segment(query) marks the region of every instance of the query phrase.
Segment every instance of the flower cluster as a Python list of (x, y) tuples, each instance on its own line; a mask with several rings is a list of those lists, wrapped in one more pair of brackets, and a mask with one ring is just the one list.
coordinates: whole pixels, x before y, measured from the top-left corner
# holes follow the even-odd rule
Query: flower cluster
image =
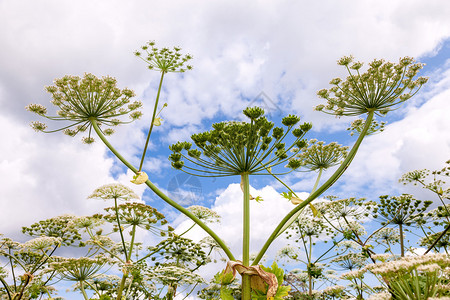
[(353, 198), (353, 197), (342, 199), (337, 199), (333, 197), (327, 197), (332, 201), (328, 202), (322, 202), (317, 204), (318, 209), (327, 213), (330, 217), (332, 219), (338, 220), (342, 218), (345, 218), (353, 220), (360, 220), (369, 217), (369, 213), (376, 208), (376, 202), (368, 201), (364, 198)]
[(196, 274), (189, 270), (185, 268), (179, 267), (172, 265), (165, 266), (159, 266), (150, 270), (148, 274), (149, 277), (154, 280), (162, 283), (168, 285), (175, 283), (179, 285), (192, 284), (198, 284), (205, 283), (205, 281), (200, 275)]
[(94, 190), (94, 192), (87, 198), (89, 199), (116, 200), (120, 200), (127, 201), (135, 199), (138, 200), (139, 196), (131, 189), (123, 184), (117, 183), (110, 184), (104, 185)]
[(387, 292), (381, 292), (379, 293), (373, 294), (367, 299), (370, 300), (388, 300), (392, 299), (392, 297), (391, 293)]
[(93, 229), (103, 224), (105, 222), (99, 218), (95, 217), (81, 216), (82, 217), (78, 217), (74, 218), (71, 222), (69, 222), (68, 226), (73, 228), (76, 229)]
[(414, 59), (409, 57), (401, 58), (397, 64), (376, 59), (369, 63), (369, 68), (364, 72), (360, 71), (363, 65), (361, 62), (353, 62), (353, 57), (344, 57), (338, 61), (339, 65), (345, 66), (349, 74), (345, 81), (339, 78), (332, 79), (330, 83), (334, 86), (328, 90), (324, 88), (317, 93), (319, 97), (328, 100), (326, 105), (319, 105), (315, 107), (316, 110), (339, 116), (355, 116), (367, 113), (372, 111), (379, 115), (384, 115), (389, 111), (395, 109), (395, 106), (406, 101), (410, 98), (427, 82), (427, 78), (422, 77), (414, 78), (423, 66), (421, 63), (415, 63)]
[[(213, 130), (197, 134), (191, 136), (192, 140), (199, 149), (191, 149), (192, 144), (187, 142), (178, 142), (169, 147), (174, 152), (169, 157), (174, 168), (198, 176), (208, 176), (212, 177), (238, 175), (246, 173), (251, 174), (269, 174), (274, 166), (287, 162), (287, 168), (296, 169), (301, 166), (301, 161), (294, 156), (307, 145), (302, 138), (307, 131), (311, 129), (311, 124), (305, 122), (294, 129), (295, 125), (300, 121), (299, 117), (290, 115), (282, 119), (282, 124), (287, 127), (286, 131), (280, 127), (274, 127), (274, 123), (268, 121), (264, 114), (264, 110), (257, 107), (244, 109), (243, 113), (250, 119), (250, 123), (246, 122), (222, 122), (213, 124)], [(296, 140), (287, 148), (283, 140), (291, 131)], [(185, 165), (185, 161), (190, 162), (192, 166)], [(182, 152), (187, 151), (187, 156)]]
[(417, 184), (424, 181), (430, 173), (430, 171), (426, 169), (422, 169), (420, 170), (416, 170), (407, 172), (404, 174), (402, 176), (399, 180), (399, 182), (403, 183), (405, 185), (408, 183), (413, 183), (414, 185), (418, 185)]
[(399, 231), (394, 228), (384, 227), (379, 230), (375, 233), (373, 235), (374, 240), (383, 245), (388, 245), (398, 243), (400, 240), (400, 236), (398, 232)]
[[(365, 120), (360, 118), (358, 118), (352, 122), (349, 128), (346, 130), (351, 131), (350, 134), (352, 137), (354, 134), (358, 134), (358, 135), (362, 132), (365, 125)], [(379, 122), (373, 119), (370, 126), (366, 132), (366, 136), (371, 135), (382, 132), (385, 128), (386, 122)]]
[(172, 51), (168, 48), (159, 49), (155, 47), (155, 41), (150, 41), (145, 45), (140, 48), (147, 54), (143, 55), (141, 51), (135, 51), (135, 55), (143, 60), (147, 63), (150, 70), (155, 70), (163, 72), (161, 73), (176, 72), (184, 72), (192, 69), (192, 65), (186, 65), (187, 62), (192, 59), (192, 56), (188, 54), (183, 56), (180, 52), (181, 48), (175, 46)]
[(311, 139), (309, 142), (308, 147), (303, 149), (301, 153), (296, 156), (302, 163), (302, 167), (312, 171), (321, 169), (325, 170), (341, 163), (342, 160), (346, 158), (347, 152), (348, 147), (344, 147), (334, 142), (327, 144), (323, 142), (316, 139)]
[(152, 207), (142, 203), (132, 202), (128, 202), (123, 204), (118, 205), (116, 211), (116, 207), (105, 208), (105, 210), (108, 214), (102, 217), (107, 221), (113, 223), (116, 230), (119, 230), (116, 223), (118, 217), (121, 225), (125, 228), (132, 226), (136, 226), (142, 228), (146, 230), (153, 231), (157, 233), (161, 233), (161, 229), (159, 225), (163, 225), (167, 224), (167, 219), (166, 221), (165, 216)]
[(72, 222), (76, 217), (72, 215), (64, 215), (45, 220), (42, 220), (27, 227), (22, 227), (22, 232), (25, 234), (36, 237), (50, 237), (57, 238), (61, 239), (61, 244), (67, 246), (72, 244), (77, 241), (81, 241), (81, 236), (77, 229), (71, 226)]
[(380, 223), (384, 225), (388, 223), (393, 224), (410, 226), (415, 223), (421, 222), (425, 222), (424, 219), (425, 214), (424, 213), (427, 209), (432, 203), (432, 201), (423, 201), (414, 199), (412, 195), (407, 194), (403, 194), (400, 196), (395, 196), (391, 197), (387, 196), (380, 196), (380, 203), (377, 210), (378, 214), (385, 222)]
[(205, 222), (217, 223), (220, 222), (220, 215), (214, 211), (206, 207), (197, 205), (194, 205), (187, 208), (190, 211), (199, 219)]
[[(152, 247), (148, 247), (150, 251), (155, 251), (157, 248), (161, 259), (166, 263), (177, 263), (178, 266), (182, 266), (187, 267), (188, 265), (192, 265), (195, 267), (202, 265), (208, 262), (208, 258), (205, 252), (203, 251), (200, 243), (196, 243), (189, 239), (173, 234), (167, 239)], [(158, 266), (161, 263), (157, 262)]]
[(99, 270), (109, 262), (108, 258), (102, 256), (98, 256), (93, 258), (88, 257), (72, 258), (60, 258), (54, 257), (55, 261), (50, 263), (50, 267), (53, 271), (57, 272), (60, 277), (66, 280), (77, 282), (83, 281), (94, 278)]
[[(143, 104), (138, 101), (131, 102), (129, 99), (135, 96), (133, 91), (127, 88), (120, 90), (116, 85), (116, 79), (108, 76), (103, 77), (101, 79), (89, 73), (85, 73), (83, 78), (76, 76), (65, 76), (54, 81), (55, 85), (46, 87), (46, 91), (50, 93), (53, 99), (51, 102), (60, 109), (55, 116), (47, 115), (47, 110), (44, 106), (37, 104), (31, 104), (26, 107), (28, 111), (33, 112), (46, 118), (51, 120), (62, 121), (67, 121), (71, 124), (55, 130), (47, 131), (47, 126), (43, 123), (34, 121), (31, 125), (36, 131), (49, 132), (61, 131), (70, 136), (75, 136), (80, 132), (84, 132), (88, 130), (88, 137), (84, 137), (83, 141), (88, 144), (94, 141), (91, 136), (92, 126), (92, 122), (96, 121), (99, 126), (103, 125), (111, 127), (131, 122), (142, 117), (142, 112), (138, 110)], [(115, 131), (111, 128), (101, 129), (105, 135), (110, 135)], [(122, 121), (118, 117), (129, 114), (131, 121)]]
[(348, 254), (341, 255), (331, 260), (331, 263), (333, 263), (338, 267), (344, 269), (342, 270), (347, 270), (352, 271), (361, 269), (366, 265), (367, 257), (359, 253), (346, 253)]
[(28, 241), (22, 244), (21, 247), (27, 249), (42, 251), (46, 251), (60, 245), (62, 241), (62, 239), (58, 237), (53, 237), (43, 236), (41, 237), (35, 238)]
[(410, 256), (404, 257), (398, 260), (390, 261), (382, 263), (370, 264), (365, 268), (375, 274), (379, 274), (385, 276), (398, 276), (399, 273), (409, 273), (415, 269), (421, 272), (427, 273), (430, 272), (434, 272), (438, 270), (443, 270), (446, 268), (450, 267), (450, 260), (449, 256), (445, 253), (438, 254), (433, 254), (417, 256)]

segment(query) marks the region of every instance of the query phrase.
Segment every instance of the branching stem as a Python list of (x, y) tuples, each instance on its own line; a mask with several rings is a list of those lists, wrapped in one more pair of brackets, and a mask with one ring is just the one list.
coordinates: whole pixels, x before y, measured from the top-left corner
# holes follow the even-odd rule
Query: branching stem
[(343, 174), (350, 164), (354, 157), (371, 124), (374, 115), (374, 111), (370, 111), (365, 121), (365, 124), (363, 129), (357, 140), (353, 146), (347, 157), (344, 161), (330, 178), (307, 198), (307, 199), (298, 205), (285, 216), (275, 229), (262, 248), (253, 262), (252, 265), (258, 264), (268, 248), (279, 234), (281, 230), (288, 221), (299, 211), (312, 201), (318, 197), (324, 192)]
[[(192, 220), (197, 224), (204, 230), (218, 243), (225, 253), (230, 260), (235, 260), (234, 256), (224, 242), (219, 238), (215, 232), (204, 223), (200, 220), (188, 210), (171, 199), (161, 191), (148, 179), (145, 184), (158, 196), (167, 203), (185, 215)], [(134, 167), (118, 153), (116, 149), (112, 146), (103, 134), (99, 128), (97, 123), (95, 119), (91, 120), (94, 129), (100, 138), (115, 156), (126, 166), (133, 172), (136, 173), (139, 171)]]

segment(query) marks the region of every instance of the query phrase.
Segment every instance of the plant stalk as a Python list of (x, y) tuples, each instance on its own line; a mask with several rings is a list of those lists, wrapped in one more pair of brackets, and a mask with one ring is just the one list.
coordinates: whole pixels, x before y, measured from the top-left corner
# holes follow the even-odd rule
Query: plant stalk
[(149, 142), (152, 131), (154, 124), (156, 114), (159, 100), (161, 90), (164, 76), (165, 72), (161, 72), (161, 76), (156, 99), (153, 113), (151, 122), (146, 141), (141, 159), (140, 164), (138, 171), (141, 171), (142, 169), (143, 164), (146, 152)]
[(405, 253), (404, 252), (404, 239), (403, 228), (403, 224), (399, 224), (400, 243), (401, 257), (404, 257)]
[[(204, 223), (200, 220), (188, 210), (171, 199), (161, 191), (148, 179), (145, 184), (158, 196), (167, 203), (185, 215), (192, 220), (197, 224), (204, 230), (218, 243), (225, 253), (227, 255), (228, 259), (234, 261), (235, 259), (233, 255), (229, 249), (222, 240), (218, 237), (216, 233)], [(104, 143), (117, 158), (134, 173), (136, 173), (139, 171), (134, 167), (117, 152), (117, 151), (109, 142), (105, 137), (99, 128), (96, 119), (91, 119), (92, 124), (97, 134)]]
[(251, 265), (255, 265), (259, 263), (268, 248), (279, 234), (284, 225), (299, 211), (312, 201), (318, 197), (330, 187), (343, 174), (350, 164), (354, 157), (371, 124), (374, 115), (374, 111), (370, 111), (365, 121), (365, 124), (363, 129), (357, 140), (353, 146), (347, 157), (344, 161), (330, 178), (315, 191), (305, 200), (288, 213), (278, 225), (270, 236), (265, 243), (255, 259)]
[[(249, 175), (250, 174), (246, 173), (241, 174), (241, 178), (243, 189), (243, 262), (244, 266), (249, 266), (250, 264), (249, 254), (250, 252), (249, 248), (250, 244), (250, 202), (249, 179)], [(251, 286), (250, 275), (242, 274), (242, 300), (251, 300)]]

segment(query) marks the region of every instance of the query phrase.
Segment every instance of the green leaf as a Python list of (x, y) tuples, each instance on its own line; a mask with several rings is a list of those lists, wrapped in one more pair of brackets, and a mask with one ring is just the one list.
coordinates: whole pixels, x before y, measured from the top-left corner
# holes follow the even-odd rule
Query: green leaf
[(291, 200), (292, 196), (293, 196), (291, 191), (287, 192), (289, 193), (283, 192), (280, 194), (285, 198), (289, 200)]
[(274, 299), (275, 300), (280, 300), (289, 295), (289, 293), (288, 293), (291, 289), (291, 287), (289, 286), (279, 286), (275, 296)]
[(227, 288), (222, 287), (220, 292), (220, 296), (221, 300), (234, 300), (234, 297), (232, 295), (232, 290)]
[(284, 279), (284, 270), (278, 267), (278, 266), (275, 261), (274, 261), (271, 267), (270, 268), (262, 266), (261, 267), (264, 271), (272, 273), (277, 277), (278, 285), (280, 287)]
[(262, 197), (260, 196), (256, 196), (258, 197), (254, 198), (255, 201), (259, 203), (260, 202), (264, 201)]
[(224, 285), (230, 284), (233, 280), (234, 282), (234, 278), (232, 273), (228, 273), (226, 274), (222, 274), (221, 277), (221, 281), (220, 283)]

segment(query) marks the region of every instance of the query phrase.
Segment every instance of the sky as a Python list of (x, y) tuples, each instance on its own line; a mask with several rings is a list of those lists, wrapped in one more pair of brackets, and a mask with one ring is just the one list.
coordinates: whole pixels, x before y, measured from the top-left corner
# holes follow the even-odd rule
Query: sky
[[(168, 106), (162, 113), (163, 123), (154, 133), (144, 168), (155, 184), (185, 205), (200, 204), (216, 209), (222, 216), (222, 224), (217, 229), (236, 253), (241, 243), (234, 239), (241, 232), (239, 179), (205, 179), (189, 178), (170, 168), (168, 146), (176, 141), (188, 139), (191, 134), (209, 129), (211, 124), (218, 121), (240, 119), (242, 109), (255, 104), (264, 106), (270, 117), (278, 118), (291, 113), (299, 114), (304, 122), (313, 122), (313, 129), (306, 137), (338, 142), (348, 146), (355, 141), (345, 130), (353, 119), (339, 119), (313, 110), (313, 106), (322, 103), (315, 94), (319, 89), (328, 88), (330, 79), (346, 74), (335, 62), (341, 57), (350, 54), (364, 63), (378, 57), (395, 62), (401, 57), (411, 56), (426, 64), (421, 74), (431, 79), (416, 96), (386, 118), (388, 125), (383, 133), (366, 138), (348, 171), (329, 192), (344, 197), (364, 196), (375, 200), (381, 194), (393, 195), (408, 191), (397, 182), (404, 172), (423, 168), (438, 169), (450, 158), (450, 101), (450, 3), (438, 0), (422, 1), (417, 0), (273, 1), (96, 1), (0, 0), (0, 136), (0, 233), (20, 239), (19, 227), (62, 214), (88, 215), (102, 211), (106, 203), (85, 199), (93, 190), (103, 184), (118, 181), (133, 187), (148, 204), (156, 207), (178, 226), (186, 226), (185, 220), (143, 187), (129, 184), (131, 177), (99, 141), (89, 146), (81, 143), (79, 136), (71, 138), (60, 133), (48, 134), (36, 133), (29, 126), (29, 122), (40, 119), (23, 108), (30, 103), (40, 103), (50, 108), (50, 97), (43, 88), (65, 75), (82, 75), (85, 71), (100, 76), (108, 75), (117, 78), (118, 86), (133, 89), (144, 104), (144, 118), (129, 125), (119, 127), (109, 141), (135, 165), (139, 163), (158, 85), (159, 73), (147, 70), (145, 64), (132, 53), (151, 39), (160, 47), (182, 46), (182, 52), (192, 54), (194, 70), (181, 74), (166, 74), (161, 98)], [(265, 200), (261, 206), (253, 208), (251, 249), (255, 252), (267, 233), (291, 206), (279, 197), (283, 187), (270, 180), (257, 178), (251, 181), (256, 194), (261, 194)], [(311, 191), (315, 174), (296, 173), (285, 179), (298, 193)], [(415, 189), (414, 194), (425, 198), (431, 195)]]

